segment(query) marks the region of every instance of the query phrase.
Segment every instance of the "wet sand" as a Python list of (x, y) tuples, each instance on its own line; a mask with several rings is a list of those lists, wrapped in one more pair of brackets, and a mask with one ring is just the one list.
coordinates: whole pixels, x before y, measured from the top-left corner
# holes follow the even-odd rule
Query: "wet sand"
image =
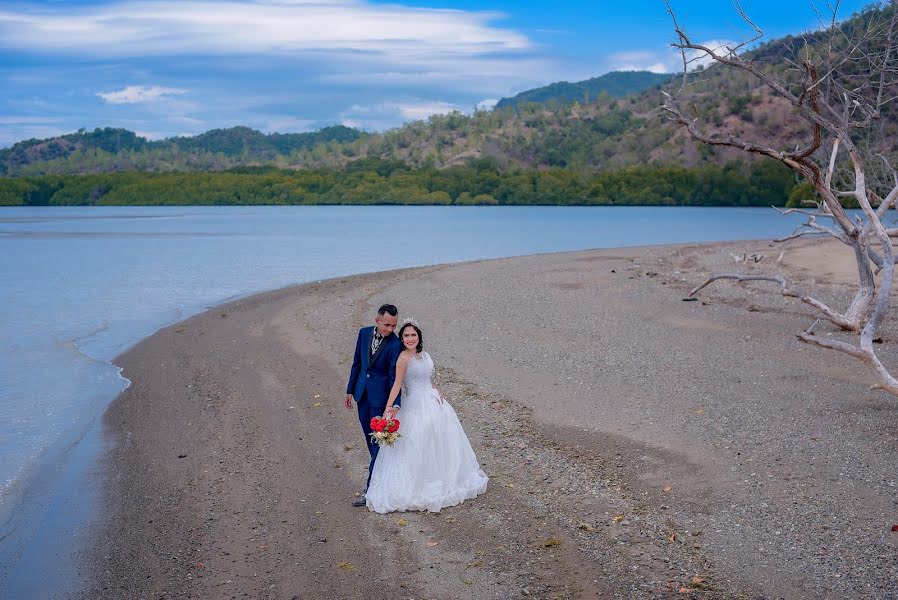
[[(636, 248), (543, 255), (378, 273), (287, 288), (224, 305), (156, 333), (117, 360), (134, 384), (113, 403), (103, 419), (112, 447), (104, 462), (105, 517), (87, 557), (82, 596), (92, 598), (743, 598), (898, 598), (898, 534), (889, 531), (898, 518), (898, 400), (866, 388), (873, 381), (861, 364), (840, 354), (801, 345), (795, 337), (816, 319), (811, 308), (781, 297), (773, 284), (714, 284), (695, 301), (683, 302), (689, 290), (715, 271), (763, 272), (787, 275), (800, 288), (842, 307), (849, 301), (852, 264), (835, 244), (799, 241), (781, 246), (764, 242)], [(422, 323), (426, 347), (437, 363), (437, 383), (455, 408), (491, 481), (486, 495), (437, 514), (376, 515), (350, 505), (365, 482), (367, 456), (356, 416), (341, 405), (356, 332), (385, 300)], [(890, 319), (883, 332), (886, 363), (898, 363), (896, 324)], [(763, 253), (760, 263), (735, 264), (730, 254)], [(821, 323), (816, 332), (841, 334)]]

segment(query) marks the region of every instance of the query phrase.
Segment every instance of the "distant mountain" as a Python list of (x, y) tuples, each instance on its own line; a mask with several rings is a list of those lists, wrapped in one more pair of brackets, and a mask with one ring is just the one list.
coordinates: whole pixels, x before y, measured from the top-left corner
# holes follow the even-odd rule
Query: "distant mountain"
[(659, 74), (646, 71), (615, 71), (588, 80), (572, 83), (564, 81), (525, 91), (510, 98), (502, 98), (494, 108), (501, 109), (527, 103), (549, 104), (553, 102), (560, 105), (576, 102), (584, 104), (594, 101), (604, 92), (615, 99), (639, 93), (667, 82), (672, 78), (673, 74)]
[[(309, 134), (266, 134), (243, 127), (212, 131), (199, 136), (150, 142), (124, 130), (106, 129), (18, 143), (13, 148), (0, 151), (0, 175), (28, 176), (142, 171), (156, 173), (227, 170), (263, 167), (290, 170), (344, 170), (387, 164), (394, 171), (405, 169), (449, 170), (453, 167), (467, 167), (505, 174), (528, 170), (564, 169), (579, 175), (614, 172), (643, 166), (688, 168), (725, 167), (735, 162), (743, 167), (759, 159), (734, 148), (715, 147), (695, 142), (684, 129), (673, 124), (661, 108), (663, 99), (659, 86), (673, 77), (645, 72), (617, 72), (576, 84), (559, 84), (526, 92), (508, 100), (518, 103), (467, 115), (457, 112), (437, 115), (380, 133), (367, 133), (344, 127), (333, 127)], [(787, 101), (740, 71), (712, 64), (689, 88), (684, 103), (690, 116), (698, 118), (707, 134), (730, 132), (746, 139), (763, 140), (775, 147), (788, 147), (812, 138), (813, 134)], [(798, 76), (789, 60), (795, 47), (810, 52), (827, 52), (824, 36), (813, 33), (774, 40), (751, 50), (746, 56), (774, 76), (788, 81)], [(898, 164), (898, 103), (890, 103), (884, 108), (875, 148)], [(890, 3), (883, 8), (874, 6), (845, 21), (841, 27), (848, 32), (865, 32), (877, 11), (898, 9), (898, 4)], [(562, 91), (577, 88), (577, 102), (564, 102)], [(621, 97), (614, 95), (641, 86), (642, 91)], [(604, 89), (585, 85), (603, 81)]]
[(332, 126), (313, 132), (289, 134), (274, 133), (268, 134), (246, 127), (217, 129), (192, 137), (178, 137), (155, 141), (150, 141), (128, 130), (115, 128), (98, 128), (91, 131), (81, 130), (77, 132), (46, 139), (32, 139), (19, 142), (7, 149), (0, 150), (0, 175), (15, 175), (29, 170), (29, 166), (44, 164), (47, 168), (31, 168), (31, 172), (62, 173), (134, 170), (216, 170), (238, 166), (275, 163), (278, 159), (323, 143), (347, 143), (358, 139), (364, 132), (343, 126)]
[(308, 148), (323, 142), (350, 142), (360, 138), (361, 131), (343, 126), (331, 126), (311, 133), (284, 134), (276, 133), (266, 134), (247, 127), (236, 127), (225, 129), (217, 129), (192, 137), (180, 137), (152, 143), (153, 147), (175, 146), (185, 151), (199, 151), (219, 153), (232, 157), (241, 156), (272, 160), (278, 155), (289, 155), (295, 151)]
[(33, 163), (63, 158), (79, 150), (88, 149), (98, 149), (113, 154), (128, 150), (140, 151), (148, 147), (148, 141), (132, 132), (124, 129), (100, 128), (90, 132), (82, 129), (75, 133), (44, 139), (31, 139), (18, 142), (10, 148), (0, 150), (0, 173), (14, 172), (16, 168)]

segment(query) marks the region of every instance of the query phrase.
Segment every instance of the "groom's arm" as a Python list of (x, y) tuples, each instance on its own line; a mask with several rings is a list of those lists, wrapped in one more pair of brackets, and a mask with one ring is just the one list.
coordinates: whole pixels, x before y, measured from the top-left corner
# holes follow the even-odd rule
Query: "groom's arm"
[(353, 393), (358, 380), (361, 363), (361, 353), (362, 337), (364, 328), (360, 329), (356, 345), (348, 383), (346, 391), (347, 396), (351, 396)]

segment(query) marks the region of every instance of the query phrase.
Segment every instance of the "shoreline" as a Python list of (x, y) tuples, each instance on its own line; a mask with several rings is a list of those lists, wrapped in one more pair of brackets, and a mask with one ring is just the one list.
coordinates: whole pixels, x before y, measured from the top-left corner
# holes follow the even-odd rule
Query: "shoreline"
[[(602, 390), (588, 375), (597, 364), (563, 365), (567, 376), (548, 387), (530, 372), (543, 361), (515, 346), (515, 337), (533, 305), (563, 306), (566, 293), (600, 292), (611, 271), (599, 275), (584, 266), (616, 264), (630, 292), (676, 291), (677, 308), (703, 306), (711, 313), (752, 307), (739, 323), (759, 333), (758, 312), (793, 322), (800, 308), (756, 287), (711, 290), (708, 303), (680, 303), (686, 283), (679, 276), (700, 257), (747, 245), (764, 246), (763, 240), (564, 252), (421, 267), (299, 284), (226, 303), (155, 332), (115, 359), (133, 384), (106, 409), (105, 428), (115, 442), (104, 460), (108, 511), (89, 558), (94, 573), (82, 582), (85, 597), (109, 597), (166, 591), (178, 598), (185, 588), (200, 593), (313, 597), (312, 589), (347, 598), (366, 591), (365, 563), (380, 565), (382, 552), (399, 555), (415, 569), (381, 573), (384, 595), (450, 593), (438, 583), (452, 577), (455, 597), (486, 597), (502, 590), (583, 598), (665, 593), (696, 578), (709, 582), (711, 597), (741, 597), (762, 566), (737, 568), (740, 551), (726, 550), (729, 533), (694, 528), (715, 521), (700, 508), (709, 499), (745, 492), (727, 469), (735, 460), (725, 445), (690, 444)], [(429, 323), (441, 378), (492, 481), (486, 496), (440, 515), (406, 516), (416, 529), (396, 525), (396, 516), (376, 517), (348, 506), (364, 472), (357, 422), (338, 405), (350, 339), (381, 300), (396, 299), (402, 314)], [(698, 330), (703, 337), (737, 332), (715, 320), (680, 314), (658, 320), (636, 302), (636, 322), (648, 320), (660, 340), (664, 329)], [(781, 575), (786, 588), (761, 589), (788, 597), (810, 597), (822, 573), (790, 570)], [(526, 303), (509, 302), (517, 317), (509, 320), (483, 300), (497, 289), (475, 291), (485, 276), (511, 300), (515, 292), (535, 295)], [(592, 341), (563, 321), (547, 330), (548, 348), (569, 336), (588, 349)], [(480, 338), (462, 335), (453, 324), (459, 306), (480, 317)], [(848, 364), (846, 389), (886, 411), (894, 405), (857, 388), (862, 372)], [(611, 377), (616, 394), (632, 394), (638, 406), (653, 406), (629, 378)], [(619, 366), (638, 359), (620, 344), (599, 362)], [(607, 396), (602, 410), (582, 404), (584, 389)], [(514, 470), (522, 464), (532, 471), (548, 470), (548, 480), (529, 481)], [(576, 401), (562, 408), (544, 398), (560, 392)], [(797, 352), (803, 362), (826, 362), (829, 354)], [(531, 290), (504, 271), (539, 278)], [(586, 315), (566, 304), (560, 310), (582, 324)], [(689, 405), (684, 411), (698, 417), (712, 412), (711, 407)], [(593, 420), (617, 412), (625, 416), (613, 425)], [(603, 299), (612, 304), (630, 297), (605, 291)], [(505, 567), (492, 566), (483, 556), (503, 556)], [(521, 517), (506, 507), (519, 507), (529, 522), (512, 526)], [(767, 373), (775, 373), (778, 361), (763, 361)], [(593, 312), (607, 311), (606, 303), (591, 301)], [(296, 471), (313, 473), (314, 489)], [(507, 548), (527, 548), (522, 559)], [(280, 525), (262, 512), (285, 517)], [(311, 561), (312, 572), (294, 572)], [(674, 493), (660, 491), (671, 481)], [(437, 546), (421, 545), (426, 536)]]
[[(96, 485), (88, 482), (93, 476), (99, 459), (105, 454), (108, 443), (102, 420), (117, 396), (109, 400), (99, 414), (88, 422), (75, 440), (57, 445), (58, 449), (52, 453), (53, 459), (38, 463), (19, 495), (14, 497), (16, 504), (10, 507), (9, 536), (4, 536), (9, 556), (17, 556), (7, 562), (2, 577), (3, 588), (25, 592), (41, 590), (46, 578), (43, 574), (53, 572), (57, 582), (69, 582), (71, 574), (81, 571), (78, 557), (86, 551), (82, 541), (88, 537), (98, 516), (96, 496), (101, 493)], [(111, 360), (102, 361), (115, 369), (117, 378), (131, 384), (119, 363), (120, 358), (141, 342), (204, 313), (242, 301), (311, 285), (323, 284), (340, 279), (398, 273), (417, 268), (440, 268), (463, 264), (539, 256), (543, 253), (520, 255), (432, 265), (371, 273), (362, 273), (292, 285), (260, 292), (250, 292), (226, 298), (203, 309), (191, 309), (188, 316), (159, 326), (143, 337), (126, 346), (123, 352)], [(57, 544), (59, 534), (76, 541), (61, 546)], [(70, 481), (60, 488), (54, 484), (63, 477)], [(562, 255), (582, 251), (570, 250), (552, 253)], [(28, 525), (45, 521), (53, 524)], [(101, 360), (89, 355), (90, 360)], [(23, 560), (22, 555), (33, 557)], [(647, 249), (654, 246), (637, 246)]]

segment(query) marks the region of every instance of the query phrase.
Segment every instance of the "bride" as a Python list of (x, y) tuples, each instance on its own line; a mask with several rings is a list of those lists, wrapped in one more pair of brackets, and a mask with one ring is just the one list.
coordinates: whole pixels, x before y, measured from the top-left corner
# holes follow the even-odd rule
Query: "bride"
[(394, 415), (393, 405), (404, 381), (406, 390), (402, 397), (400, 437), (392, 446), (384, 446), (379, 451), (366, 495), (366, 506), (379, 514), (394, 511), (424, 510), (435, 512), (473, 498), (485, 492), (489, 479), (482, 470), (454, 410), (432, 384), (433, 362), (423, 348), (423, 336), (417, 323), (409, 318), (401, 326), (398, 335), (404, 347), (397, 361), (395, 382), (390, 392), (384, 417)]

